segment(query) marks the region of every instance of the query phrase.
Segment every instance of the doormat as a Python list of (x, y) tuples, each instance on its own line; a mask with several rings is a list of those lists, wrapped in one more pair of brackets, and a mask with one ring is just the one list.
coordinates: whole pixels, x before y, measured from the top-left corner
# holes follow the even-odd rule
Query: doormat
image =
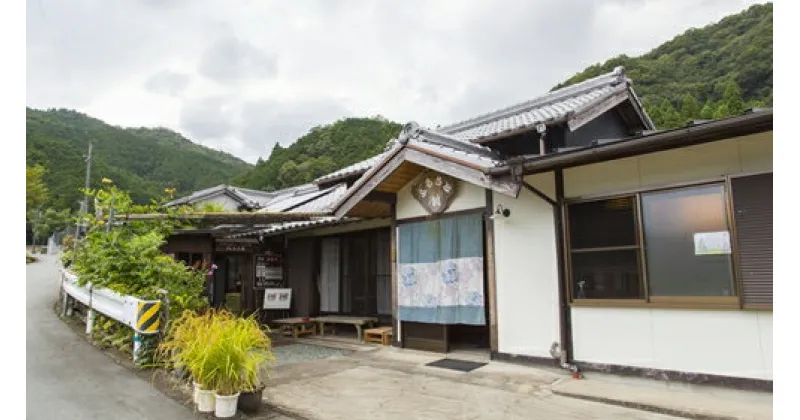
[(486, 365), (488, 363), (480, 363), (468, 361), (453, 359), (444, 358), (430, 363), (427, 363), (426, 366), (438, 367), (448, 369), (464, 372), (469, 372), (476, 369)]

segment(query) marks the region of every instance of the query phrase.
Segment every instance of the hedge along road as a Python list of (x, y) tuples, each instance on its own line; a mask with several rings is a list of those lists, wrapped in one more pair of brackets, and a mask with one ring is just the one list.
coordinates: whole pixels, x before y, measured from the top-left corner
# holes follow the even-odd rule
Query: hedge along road
[(40, 262), (26, 265), (26, 399), (27, 419), (37, 420), (104, 419), (130, 420), (153, 419), (165, 419), (176, 420), (197, 418), (191, 411), (163, 394), (125, 368), (117, 364), (62, 322), (53, 311), (53, 306), (58, 296), (60, 276), (55, 256), (40, 256)]

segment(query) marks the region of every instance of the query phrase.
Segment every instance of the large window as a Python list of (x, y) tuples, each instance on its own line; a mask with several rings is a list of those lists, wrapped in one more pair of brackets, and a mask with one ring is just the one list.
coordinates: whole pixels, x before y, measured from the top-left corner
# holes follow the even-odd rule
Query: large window
[(603, 298), (634, 299), (643, 297), (639, 259), (639, 243), (636, 225), (636, 201), (634, 196), (575, 204), (569, 207), (570, 256), (573, 282), (572, 291), (574, 299), (598, 299)]
[(594, 299), (673, 304), (710, 304), (735, 307), (739, 305), (761, 307), (772, 306), (772, 173), (734, 178), (727, 184), (723, 182), (631, 194), (627, 196), (572, 203), (567, 206), (569, 275), (572, 300), (589, 301)]
[(723, 184), (715, 184), (642, 194), (642, 218), (644, 234), (648, 285), (651, 296), (734, 296), (734, 286), (732, 268), (730, 233), (726, 209)]

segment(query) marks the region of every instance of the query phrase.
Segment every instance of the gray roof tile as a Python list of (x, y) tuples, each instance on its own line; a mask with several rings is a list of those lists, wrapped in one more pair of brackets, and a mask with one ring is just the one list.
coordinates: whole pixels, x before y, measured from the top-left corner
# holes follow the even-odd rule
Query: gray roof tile
[(611, 95), (629, 88), (629, 81), (625, 77), (623, 67), (618, 67), (611, 72), (546, 94), (532, 100), (528, 101), (447, 126), (438, 128), (438, 132), (448, 134), (462, 141), (473, 141), (533, 126), (540, 122), (545, 123), (563, 120), (572, 114), (594, 105)]
[(322, 176), (312, 181), (316, 184), (341, 179), (346, 177), (360, 174), (365, 172), (380, 160), (384, 153), (382, 153), (369, 158), (340, 169), (331, 173)]

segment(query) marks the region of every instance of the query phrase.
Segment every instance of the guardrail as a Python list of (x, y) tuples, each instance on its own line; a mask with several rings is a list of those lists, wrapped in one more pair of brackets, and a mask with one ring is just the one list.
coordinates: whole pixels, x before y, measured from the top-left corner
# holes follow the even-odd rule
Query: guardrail
[(95, 288), (88, 282), (85, 286), (78, 285), (78, 277), (66, 269), (62, 269), (62, 288), (64, 292), (62, 316), (68, 316), (72, 314), (72, 303), (69, 299), (73, 299), (87, 306), (88, 310), (86, 318), (86, 335), (91, 334), (94, 325), (95, 311), (126, 325), (134, 330), (133, 349), (133, 361), (137, 362), (142, 334), (157, 334), (160, 330), (162, 312), (166, 313), (161, 300), (144, 300), (131, 296), (122, 295), (105, 288)]

